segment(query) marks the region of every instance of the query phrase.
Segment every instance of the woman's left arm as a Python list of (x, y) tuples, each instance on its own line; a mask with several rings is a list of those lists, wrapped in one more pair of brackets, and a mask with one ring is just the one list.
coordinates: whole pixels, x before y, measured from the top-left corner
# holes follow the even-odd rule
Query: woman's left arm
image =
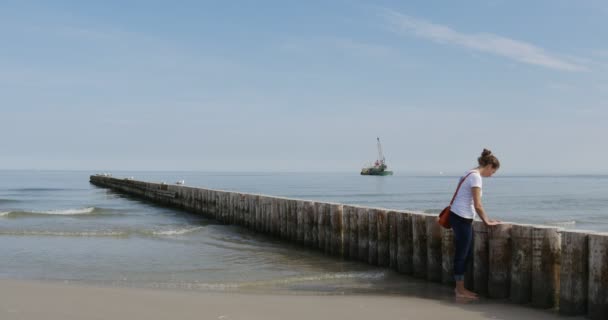
[(473, 198), (474, 206), (475, 210), (479, 216), (486, 226), (491, 226), (499, 224), (499, 221), (489, 219), (483, 207), (481, 199), (481, 188), (477, 187), (473, 187), (472, 189), (471, 187)]

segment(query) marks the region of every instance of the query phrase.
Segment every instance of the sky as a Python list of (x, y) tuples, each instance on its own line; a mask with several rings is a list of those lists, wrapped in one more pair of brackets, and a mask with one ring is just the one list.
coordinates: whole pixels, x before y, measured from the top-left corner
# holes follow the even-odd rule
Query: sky
[(608, 174), (608, 2), (599, 0), (505, 1), (501, 0), (425, 1), (290, 1), (0, 1), (0, 169), (105, 170), (194, 170), (199, 171), (356, 172), (376, 158), (376, 136), (381, 138), (388, 166), (398, 174), (460, 173), (474, 166), (483, 148), (491, 149), (501, 162), (501, 174)]

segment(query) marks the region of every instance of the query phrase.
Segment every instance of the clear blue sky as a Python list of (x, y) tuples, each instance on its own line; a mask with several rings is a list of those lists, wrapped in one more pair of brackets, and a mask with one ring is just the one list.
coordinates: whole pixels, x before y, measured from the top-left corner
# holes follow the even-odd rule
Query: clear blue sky
[(499, 0), (454, 1), (4, 1), (0, 2), (0, 146), (0, 169), (19, 169), (291, 171), (357, 171), (376, 156), (375, 138), (381, 136), (389, 166), (399, 173), (460, 172), (474, 165), (483, 147), (491, 148), (503, 163), (502, 173), (608, 173), (608, 2), (597, 0), (506, 1)]

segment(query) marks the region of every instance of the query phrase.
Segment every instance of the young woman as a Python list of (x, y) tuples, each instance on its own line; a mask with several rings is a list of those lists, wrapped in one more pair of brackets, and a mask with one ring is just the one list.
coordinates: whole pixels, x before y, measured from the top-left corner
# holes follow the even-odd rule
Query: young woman
[(455, 249), (454, 264), (454, 275), (456, 284), (455, 291), (456, 297), (470, 298), (475, 299), (478, 295), (464, 288), (464, 275), (466, 268), (467, 259), (471, 246), (473, 234), (472, 223), (476, 213), (487, 226), (497, 225), (499, 221), (489, 219), (482, 205), (482, 177), (490, 177), (500, 168), (500, 163), (490, 150), (484, 149), (481, 155), (478, 159), (479, 166), (467, 172), (462, 178), (464, 181), (461, 186), (452, 205), (449, 220), (454, 233), (454, 245)]

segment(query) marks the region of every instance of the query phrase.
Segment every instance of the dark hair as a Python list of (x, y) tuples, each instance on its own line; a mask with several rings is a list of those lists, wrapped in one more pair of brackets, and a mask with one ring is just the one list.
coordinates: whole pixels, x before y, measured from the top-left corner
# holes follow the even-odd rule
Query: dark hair
[(478, 159), (479, 166), (484, 167), (488, 165), (490, 165), (495, 169), (499, 169), (500, 165), (500, 163), (498, 159), (494, 156), (490, 150), (484, 148), (482, 152), (480, 157)]

